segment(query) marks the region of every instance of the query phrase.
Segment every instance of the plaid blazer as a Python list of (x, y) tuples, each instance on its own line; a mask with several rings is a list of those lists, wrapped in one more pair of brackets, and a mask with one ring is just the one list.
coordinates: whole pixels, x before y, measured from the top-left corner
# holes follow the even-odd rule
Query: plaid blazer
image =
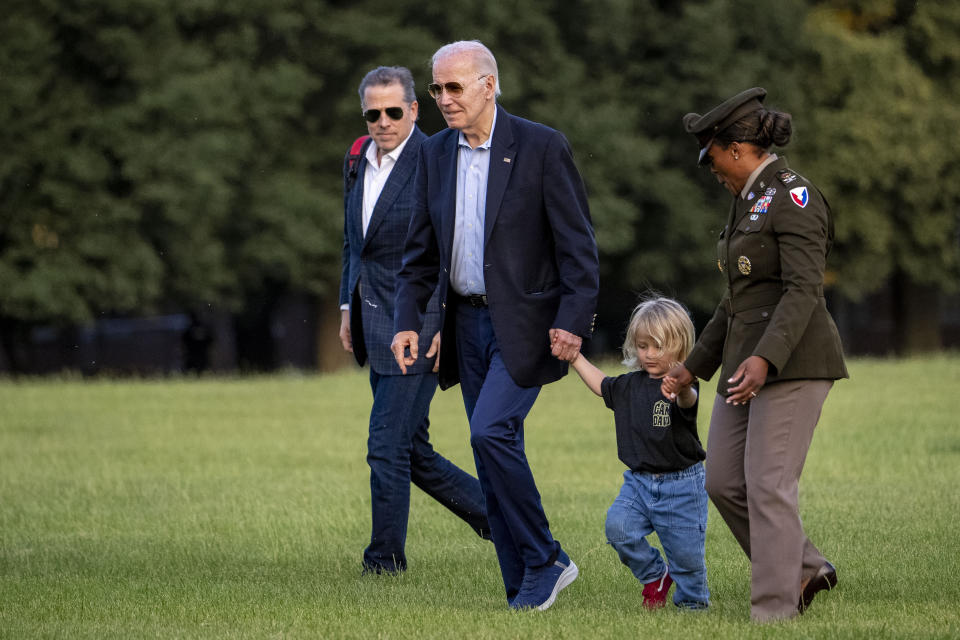
[[(355, 358), (361, 366), (369, 359), (371, 367), (380, 375), (401, 375), (390, 348), (394, 332), (394, 301), (396, 289), (396, 277), (401, 265), (408, 226), (413, 210), (414, 197), (413, 190), (420, 145), (427, 137), (415, 126), (383, 189), (375, 207), (365, 236), (362, 227), (362, 214), (364, 179), (367, 161), (364, 155), (359, 161), (357, 177), (344, 195), (344, 233), (340, 304), (350, 304), (350, 324)], [(434, 359), (423, 357), (440, 325), (437, 296), (435, 291), (430, 300), (420, 338), (420, 356), (415, 364), (407, 368), (409, 373), (424, 373), (432, 370)]]

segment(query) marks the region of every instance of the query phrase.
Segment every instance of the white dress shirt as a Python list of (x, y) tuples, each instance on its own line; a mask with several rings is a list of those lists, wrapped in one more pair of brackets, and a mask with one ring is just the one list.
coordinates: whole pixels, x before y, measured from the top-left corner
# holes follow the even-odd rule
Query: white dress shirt
[(413, 132), (411, 127), (411, 132), (403, 142), (387, 154), (383, 155), (378, 165), (377, 158), (378, 149), (375, 143), (369, 144), (366, 153), (367, 164), (364, 175), (362, 218), (362, 227), (364, 238), (377, 202), (380, 196), (384, 186), (398, 159)]

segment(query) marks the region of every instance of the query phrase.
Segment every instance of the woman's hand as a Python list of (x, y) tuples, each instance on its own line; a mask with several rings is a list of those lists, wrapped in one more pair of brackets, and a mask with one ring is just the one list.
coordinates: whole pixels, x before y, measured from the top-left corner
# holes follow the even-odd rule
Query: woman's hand
[(695, 378), (691, 372), (681, 363), (674, 363), (670, 370), (666, 374), (661, 383), (661, 391), (664, 396), (671, 400), (675, 400), (679, 392), (694, 382)]
[(729, 394), (725, 403), (736, 405), (745, 404), (757, 396), (765, 383), (769, 367), (769, 363), (763, 358), (759, 356), (751, 356), (742, 362), (728, 382), (737, 385), (728, 388)]

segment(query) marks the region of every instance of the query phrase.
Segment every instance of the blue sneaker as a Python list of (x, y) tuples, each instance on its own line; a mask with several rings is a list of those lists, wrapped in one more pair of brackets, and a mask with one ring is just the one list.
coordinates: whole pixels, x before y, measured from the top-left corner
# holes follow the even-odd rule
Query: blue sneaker
[(577, 567), (565, 552), (561, 550), (555, 562), (551, 565), (535, 569), (527, 569), (524, 576), (518, 595), (509, 605), (515, 609), (528, 609), (547, 610), (554, 602), (559, 592), (573, 582), (578, 576), (579, 572)]

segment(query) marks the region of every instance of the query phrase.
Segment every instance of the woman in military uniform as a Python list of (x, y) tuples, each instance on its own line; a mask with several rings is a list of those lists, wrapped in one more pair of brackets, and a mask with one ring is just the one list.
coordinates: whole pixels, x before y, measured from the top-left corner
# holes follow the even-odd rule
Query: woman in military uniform
[(703, 115), (690, 112), (683, 120), (686, 131), (696, 136), (700, 149), (700, 165), (709, 167), (719, 182), (734, 196), (718, 245), (718, 266), (727, 284), (727, 291), (687, 360), (670, 371), (663, 387), (668, 394), (691, 382), (694, 376), (708, 380), (719, 366), (721, 372), (710, 425), (706, 464), (706, 484), (709, 495), (752, 563), (751, 617), (758, 621), (785, 619), (804, 612), (817, 592), (837, 585), (836, 570), (805, 535), (798, 511), (798, 482), (821, 408), (835, 379), (847, 377), (839, 335), (822, 297), (825, 263), (833, 235), (829, 206), (814, 185), (788, 167), (786, 159), (769, 152), (770, 147), (787, 145), (791, 132), (791, 115), (763, 108), (764, 88), (753, 88), (736, 95)]

